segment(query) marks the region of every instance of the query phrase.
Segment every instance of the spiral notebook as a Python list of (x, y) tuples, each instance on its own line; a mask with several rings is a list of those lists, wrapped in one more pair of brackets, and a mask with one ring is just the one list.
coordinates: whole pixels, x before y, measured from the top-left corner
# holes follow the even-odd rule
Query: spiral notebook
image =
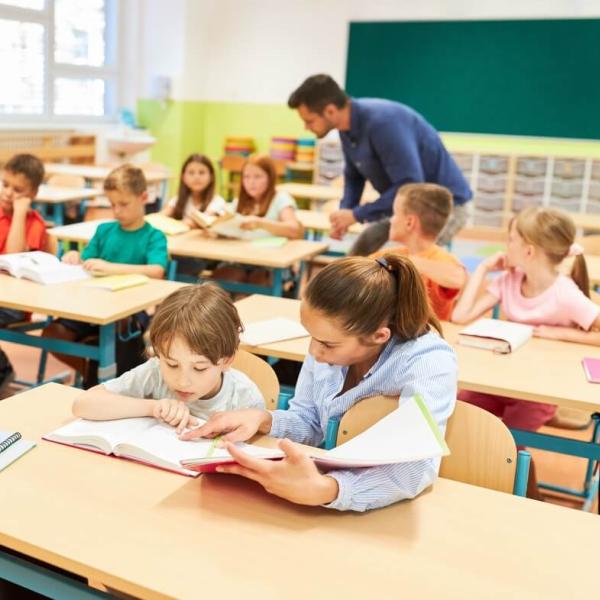
[(13, 432), (0, 431), (0, 471), (1, 471), (36, 445), (35, 442), (24, 440), (20, 437), (20, 434)]

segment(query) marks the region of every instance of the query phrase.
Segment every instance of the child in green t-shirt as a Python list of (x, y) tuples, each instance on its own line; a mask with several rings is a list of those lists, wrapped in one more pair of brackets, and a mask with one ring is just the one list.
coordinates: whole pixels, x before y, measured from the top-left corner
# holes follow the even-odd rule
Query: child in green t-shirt
[[(124, 165), (113, 170), (104, 182), (104, 189), (112, 206), (116, 220), (99, 226), (94, 236), (80, 255), (78, 251), (68, 251), (61, 260), (68, 264), (82, 264), (84, 269), (107, 275), (138, 273), (154, 278), (163, 278), (167, 268), (168, 255), (165, 235), (144, 221), (147, 197), (146, 180), (142, 169), (129, 165)], [(98, 333), (98, 327), (84, 322), (67, 319), (56, 319), (44, 329), (42, 336), (69, 341), (78, 341)], [(130, 348), (120, 352), (119, 341), (116, 350), (117, 374), (121, 374), (144, 361), (143, 344), (139, 335), (139, 352)], [(88, 378), (84, 385), (95, 385), (95, 369), (90, 369), (86, 359), (57, 353), (55, 356)], [(147, 314), (143, 312), (131, 317), (139, 329), (145, 330), (149, 320)]]

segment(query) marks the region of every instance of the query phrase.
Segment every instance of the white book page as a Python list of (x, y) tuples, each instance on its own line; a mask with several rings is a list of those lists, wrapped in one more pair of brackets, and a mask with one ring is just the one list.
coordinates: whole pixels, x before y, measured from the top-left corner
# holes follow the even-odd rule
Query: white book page
[[(129, 437), (126, 442), (120, 444), (116, 449), (118, 453), (139, 458), (155, 464), (169, 468), (181, 469), (180, 463), (188, 461), (196, 464), (227, 461), (232, 461), (231, 456), (227, 450), (216, 446), (216, 441), (212, 439), (201, 438), (190, 441), (184, 441), (180, 440), (175, 428), (164, 423), (158, 423), (134, 436)], [(272, 456), (279, 455), (279, 452), (246, 444), (236, 444), (242, 449), (252, 455), (258, 457), (267, 455)]]
[(322, 465), (340, 467), (355, 467), (408, 462), (441, 456), (447, 450), (440, 443), (414, 398), (401, 401), (398, 408), (365, 431), (349, 441), (327, 452), (326, 456), (315, 457), (315, 462)]
[(57, 264), (49, 268), (36, 266), (35, 268), (27, 266), (19, 268), (20, 276), (42, 284), (49, 284), (64, 283), (89, 279), (93, 276), (80, 265)]
[(98, 441), (105, 440), (103, 446), (96, 446), (108, 452), (118, 444), (134, 437), (139, 433), (152, 427), (156, 422), (154, 418), (140, 417), (141, 418), (120, 419), (105, 421), (97, 421), (78, 419), (48, 434), (46, 438), (69, 443), (89, 445), (97, 445)]
[(40, 251), (34, 251), (30, 252), (24, 252), (4, 255), (0, 259), (0, 265), (14, 276), (20, 277), (23, 270), (29, 268), (38, 272), (47, 269), (53, 268), (60, 264), (59, 259), (52, 254)]
[(256, 322), (248, 325), (244, 325), (244, 332), (240, 335), (241, 342), (254, 346), (284, 340), (305, 337), (309, 335), (305, 328), (299, 323), (290, 319), (284, 318), (275, 318)]

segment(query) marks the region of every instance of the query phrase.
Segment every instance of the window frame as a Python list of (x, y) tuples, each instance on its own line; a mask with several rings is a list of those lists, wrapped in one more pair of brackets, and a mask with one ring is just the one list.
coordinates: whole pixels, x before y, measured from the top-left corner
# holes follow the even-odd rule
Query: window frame
[[(0, 4), (0, 19), (38, 23), (44, 26), (44, 61), (43, 112), (38, 114), (32, 113), (0, 113), (0, 124), (16, 123), (47, 124), (68, 124), (83, 121), (100, 124), (117, 121), (120, 100), (119, 43), (119, 13), (118, 0), (104, 0), (106, 21), (105, 36), (105, 62), (104, 66), (74, 65), (54, 62), (55, 29), (54, 24), (54, 0), (45, 0), (44, 10), (23, 8)], [(104, 105), (104, 116), (87, 115), (55, 115), (54, 110), (54, 80), (62, 77), (82, 79), (101, 79), (105, 82)]]

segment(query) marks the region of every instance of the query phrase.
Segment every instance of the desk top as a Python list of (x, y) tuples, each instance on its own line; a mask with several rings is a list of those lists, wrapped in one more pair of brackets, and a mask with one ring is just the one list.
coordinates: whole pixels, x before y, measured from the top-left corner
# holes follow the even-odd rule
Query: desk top
[(1, 473), (2, 507), (0, 514), (0, 544), (140, 598), (196, 599), (202, 596), (264, 600), (286, 598), (298, 600), (314, 595), (346, 598), (389, 597), (394, 590), (406, 596), (426, 599), (477, 597), (489, 599), (513, 597), (562, 599), (572, 596), (573, 581), (583, 581), (598, 567), (594, 551), (573, 552), (573, 548), (594, 549), (600, 538), (600, 521), (597, 516), (442, 479), (419, 498), (365, 514), (354, 514), (293, 505), (267, 494), (256, 484), (233, 476), (207, 475), (194, 479), (44, 441), (39, 437), (70, 420), (70, 404), (79, 391), (52, 383), (0, 402), (0, 421), (5, 429), (16, 429), (39, 445)]
[(573, 220), (577, 228), (580, 228), (586, 231), (595, 232), (600, 232), (600, 215), (596, 214), (569, 213), (569, 215)]
[[(600, 412), (600, 386), (587, 382), (581, 362), (584, 357), (600, 357), (600, 348), (588, 345), (533, 338), (514, 353), (503, 355), (496, 354), (480, 349), (458, 345), (458, 333), (464, 326), (443, 322), (443, 327), (446, 339), (456, 351), (459, 368), (459, 387), (463, 389), (503, 395), (526, 400), (551, 403), (561, 406)], [(236, 303), (242, 322), (246, 324), (278, 316), (299, 320), (299, 300), (252, 295)], [(305, 337), (256, 347), (243, 344), (243, 348), (254, 353), (302, 361), (308, 352), (310, 337)]]
[[(296, 217), (303, 226), (306, 229), (328, 233), (332, 227), (327, 213), (313, 210), (296, 210)], [(351, 233), (360, 233), (365, 227), (365, 225), (360, 223), (355, 223), (347, 230)]]
[(150, 279), (146, 284), (118, 291), (112, 291), (82, 286), (80, 282), (47, 285), (43, 285), (4, 274), (0, 274), (0, 306), (57, 317), (74, 319), (100, 325), (111, 323), (160, 303), (166, 297), (184, 284), (164, 280)]
[[(49, 176), (59, 174), (72, 175), (76, 175), (92, 181), (100, 181), (105, 179), (112, 169), (119, 165), (110, 167), (95, 165), (77, 165), (57, 163), (44, 163), (45, 175)], [(171, 174), (167, 172), (161, 172), (157, 170), (143, 169), (147, 182), (152, 183), (161, 182), (172, 178)]]
[(52, 204), (58, 204), (92, 198), (102, 195), (103, 191), (96, 188), (78, 188), (41, 185), (34, 202), (38, 202)]
[(326, 243), (301, 240), (290, 240), (284, 246), (277, 248), (262, 247), (249, 241), (206, 238), (200, 230), (193, 230), (187, 233), (168, 238), (168, 249), (170, 254), (177, 256), (183, 256), (233, 262), (251, 265), (274, 268), (288, 268), (297, 262), (311, 258), (326, 251), (328, 246)]
[[(342, 187), (312, 184), (294, 183), (282, 183), (277, 186), (278, 191), (284, 191), (296, 198), (303, 198), (318, 201), (341, 200), (344, 191)], [(371, 202), (377, 199), (379, 195), (375, 190), (369, 189), (363, 193), (361, 202)]]

